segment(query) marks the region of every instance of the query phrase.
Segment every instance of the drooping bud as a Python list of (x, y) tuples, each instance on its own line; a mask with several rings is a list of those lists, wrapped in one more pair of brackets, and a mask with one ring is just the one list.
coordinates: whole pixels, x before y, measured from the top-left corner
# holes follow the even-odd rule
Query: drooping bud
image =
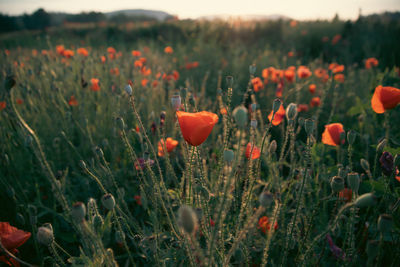
[(46, 246), (50, 246), (54, 241), (54, 237), (52, 225), (49, 223), (45, 223), (43, 226), (39, 227), (37, 233), (36, 237), (38, 242)]
[(236, 122), (239, 127), (244, 128), (247, 122), (248, 117), (247, 114), (248, 113), (246, 108), (243, 106), (237, 106), (233, 111), (233, 116)]
[(259, 199), (260, 205), (265, 208), (268, 208), (271, 204), (272, 203), (274, 198), (273, 195), (269, 191), (265, 190), (260, 194)]
[(361, 167), (365, 170), (363, 171), (368, 171), (370, 170), (370, 166), (368, 161), (362, 158), (360, 161)]
[(274, 154), (276, 152), (277, 148), (277, 143), (274, 139), (270, 144), (269, 146), (269, 150), (268, 148), (270, 154)]
[(101, 199), (103, 205), (106, 209), (111, 210), (115, 207), (115, 200), (112, 194), (108, 193), (104, 195), (103, 195)]
[(71, 211), (72, 218), (77, 222), (82, 222), (85, 218), (86, 213), (86, 209), (85, 205), (81, 202), (77, 202), (73, 204)]
[(286, 116), (288, 120), (294, 120), (297, 116), (298, 112), (297, 105), (295, 103), (291, 103), (287, 106), (286, 111)]
[(179, 109), (181, 105), (181, 96), (178, 94), (174, 94), (171, 98), (171, 102), (172, 106), (175, 110), (179, 110)]
[(4, 83), (4, 87), (6, 90), (6, 92), (9, 92), (15, 85), (16, 84), (15, 77), (13, 74), (9, 74), (11, 75), (7, 75), (5, 80)]
[(95, 149), (96, 153), (98, 156), (98, 157), (103, 158), (104, 157), (104, 153), (102, 149), (100, 147), (96, 147)]
[(179, 208), (178, 213), (178, 222), (180, 226), (185, 232), (192, 235), (197, 227), (197, 218), (195, 213), (191, 207), (184, 205)]
[(383, 150), (387, 143), (387, 141), (388, 140), (384, 139), (380, 141), (376, 148), (376, 150), (377, 154), (381, 154)]
[(330, 183), (332, 191), (336, 193), (338, 193), (344, 189), (344, 179), (342, 177), (338, 176), (335, 176), (331, 179), (331, 183)]
[(133, 92), (131, 85), (127, 84), (125, 87), (126, 94), (127, 93), (130, 97), (132, 94), (132, 90)]
[(234, 157), (234, 152), (231, 150), (225, 150), (223, 156), (225, 162), (230, 163), (233, 161)]
[(360, 182), (360, 178), (358, 173), (354, 172), (350, 173), (348, 173), (347, 177), (347, 181), (349, 186), (352, 190), (353, 192), (357, 193), (359, 188)]
[(277, 111), (278, 112), (279, 109), (282, 104), (281, 100), (277, 98), (273, 101), (273, 113), (274, 115)]
[(360, 208), (373, 206), (377, 203), (377, 199), (375, 195), (372, 193), (367, 193), (358, 197), (355, 201), (355, 206)]
[(304, 123), (304, 127), (306, 132), (308, 136), (312, 135), (312, 134), (314, 130), (314, 120), (310, 119), (306, 119)]
[(348, 130), (347, 136), (347, 140), (350, 145), (353, 145), (355, 141), (357, 134), (355, 131), (351, 130), (349, 132)]

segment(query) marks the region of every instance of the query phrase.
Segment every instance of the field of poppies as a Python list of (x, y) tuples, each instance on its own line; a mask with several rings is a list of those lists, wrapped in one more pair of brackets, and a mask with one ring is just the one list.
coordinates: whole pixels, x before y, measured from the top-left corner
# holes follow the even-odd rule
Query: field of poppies
[[(377, 24), (367, 20), (350, 24), (342, 21), (310, 22), (291, 21), (266, 24), (217, 24), (177, 21), (154, 25), (143, 23), (132, 31), (113, 27), (94, 29), (51, 29), (44, 32), (24, 32), (1, 35), (0, 78), (0, 262), (6, 266), (400, 266), (400, 54), (398, 47), (400, 24)], [(248, 43), (244, 40), (257, 40), (263, 32), (280, 37), (276, 44)], [(272, 32), (279, 25), (283, 35)], [(184, 37), (174, 40), (178, 32)]]

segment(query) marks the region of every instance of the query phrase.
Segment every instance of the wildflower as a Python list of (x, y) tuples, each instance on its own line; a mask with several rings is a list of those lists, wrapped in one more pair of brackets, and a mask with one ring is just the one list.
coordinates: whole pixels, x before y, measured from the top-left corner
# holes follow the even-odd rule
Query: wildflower
[(284, 71), (284, 75), (287, 81), (289, 82), (293, 82), (295, 78), (295, 71), (294, 67), (292, 68), (288, 68), (288, 69)]
[(383, 152), (379, 160), (379, 161), (381, 165), (382, 171), (384, 175), (389, 176), (392, 174), (394, 167), (394, 159), (391, 153), (390, 153), (386, 151), (384, 152)]
[(344, 74), (340, 74), (342, 73), (338, 74), (335, 74), (334, 76), (334, 80), (338, 82), (343, 83), (345, 79), (345, 78)]
[(328, 244), (329, 244), (330, 249), (333, 254), (337, 259), (341, 259), (344, 260), (346, 255), (342, 250), (342, 249), (335, 245), (333, 241), (331, 236), (328, 233), (326, 236)]
[(6, 102), (4, 101), (0, 101), (0, 111), (6, 108)]
[(300, 66), (297, 71), (297, 74), (299, 78), (307, 78), (311, 76), (312, 74), (310, 70), (305, 66)]
[(336, 146), (337, 146), (344, 143), (344, 139), (340, 137), (345, 133), (343, 129), (343, 125), (340, 123), (333, 123), (331, 124), (325, 125), (325, 130), (322, 135), (322, 142), (327, 145)]
[(346, 202), (351, 202), (352, 198), (352, 190), (349, 188), (345, 188), (339, 192), (339, 199)]
[(253, 78), (251, 81), (251, 82), (253, 86), (254, 91), (257, 92), (261, 89), (263, 89), (263, 83), (259, 77), (255, 77), (257, 78)]
[(180, 76), (178, 71), (174, 70), (172, 73), (172, 76), (175, 81), (177, 81), (178, 80)]
[(88, 52), (86, 48), (78, 48), (77, 51), (78, 54), (83, 56), (86, 57), (88, 56)]
[(343, 72), (345, 68), (344, 65), (338, 65), (338, 64), (332, 69), (332, 73), (338, 73)]
[(250, 156), (252, 160), (257, 159), (261, 156), (260, 155), (261, 151), (260, 150), (257, 146), (253, 145), (249, 142), (246, 147), (245, 155), (247, 159), (250, 159)]
[(387, 110), (395, 108), (400, 102), (400, 89), (398, 89), (394, 87), (384, 87), (380, 85), (376, 87), (375, 91), (371, 100), (371, 104), (372, 108), (375, 112), (380, 114), (385, 112)]
[(105, 56), (101, 56), (101, 58), (100, 58), (102, 63), (105, 63), (106, 61), (106, 57)]
[(288, 57), (293, 57), (294, 56), (294, 52), (290, 51), (289, 53), (288, 51)]
[[(269, 222), (269, 218), (266, 216), (264, 216), (260, 218), (258, 222), (258, 229), (260, 229), (264, 234), (268, 231), (269, 231), (271, 227), (271, 223)], [(275, 222), (274, 227), (275, 230), (278, 229), (278, 224), (279, 223)]]
[(154, 160), (148, 159), (147, 160), (143, 158), (137, 158), (139, 159), (135, 162), (134, 166), (135, 164), (135, 169), (138, 170), (143, 169), (141, 170), (145, 169), (146, 165), (149, 164), (150, 166), (154, 164)]
[(151, 69), (146, 67), (147, 66), (143, 66), (140, 71), (144, 76), (149, 76), (151, 73)]
[(70, 106), (77, 106), (78, 104), (78, 103), (74, 95), (72, 95), (69, 100), (68, 103)]
[(143, 65), (142, 61), (138, 60), (135, 60), (134, 63), (134, 67), (138, 68), (142, 68), (143, 66)]
[(173, 48), (171, 46), (167, 46), (166, 48), (165, 46), (164, 52), (168, 54), (172, 54), (173, 52)]
[(141, 56), (141, 52), (137, 50), (132, 50), (131, 54), (132, 52), (132, 56), (136, 57), (140, 57)]
[(275, 114), (273, 120), (272, 119), (273, 114), (273, 112), (272, 110), (268, 117), (268, 118), (271, 122), (271, 119), (272, 121), (272, 125), (276, 126), (280, 124), (284, 118), (286, 113), (285, 111), (285, 107), (284, 109), (283, 104), (281, 104), (278, 110)]
[(316, 90), (316, 85), (314, 84), (310, 84), (309, 87), (309, 92), (312, 94), (314, 94)]
[(158, 156), (163, 157), (165, 154), (164, 147), (164, 143), (168, 153), (172, 152), (178, 144), (178, 141), (173, 139), (173, 138), (168, 137), (166, 140), (166, 142), (164, 142), (164, 139), (161, 139), (158, 143)]
[(66, 58), (70, 58), (74, 56), (74, 52), (73, 51), (68, 49), (69, 50), (64, 50), (63, 52), (63, 56)]
[(111, 47), (108, 47), (107, 50), (108, 53), (111, 54), (115, 54), (116, 52), (115, 48)]
[(134, 198), (135, 202), (136, 200), (137, 205), (141, 206), (142, 205), (141, 196), (139, 195), (135, 195)]
[(373, 58), (370, 58), (366, 59), (365, 63), (365, 67), (366, 69), (370, 69), (370, 68), (378, 66), (378, 62), (379, 63), (377, 59), (372, 57)]
[(111, 68), (110, 70), (110, 74), (113, 75), (118, 76), (120, 74), (119, 69), (118, 67), (114, 67), (116, 68)]
[(145, 78), (141, 80), (141, 85), (144, 87), (146, 87), (149, 81), (149, 80)]
[[(16, 228), (10, 225), (9, 222), (0, 222), (0, 241), (5, 248), (6, 249), (11, 253), (14, 254), (17, 252), (17, 248), (21, 246), (31, 237), (31, 233)], [(19, 266), (19, 263), (15, 260), (6, 256), (0, 256), (0, 261), (5, 263), (9, 265), (10, 266)]]
[(180, 126), (182, 134), (184, 138), (189, 144), (193, 146), (197, 146), (203, 143), (207, 138), (211, 132), (214, 126), (218, 121), (218, 115), (210, 112), (204, 111), (195, 113), (191, 113), (180, 111), (176, 112)]
[(332, 39), (331, 43), (333, 44), (331, 45), (335, 45), (341, 40), (342, 36), (339, 34), (335, 35)]
[(92, 78), (91, 81), (91, 90), (94, 91), (99, 91), (100, 89), (99, 83), (99, 79), (95, 78)]
[(395, 179), (400, 182), (400, 172), (398, 168), (396, 166), (396, 170)]
[(225, 107), (221, 108), (220, 111), (221, 115), (227, 115), (227, 111)]
[(309, 108), (307, 104), (300, 104), (298, 105), (297, 106), (298, 112), (306, 112), (310, 109)]
[(313, 97), (310, 102), (310, 106), (313, 107), (318, 107), (320, 104), (320, 97)]
[(58, 54), (63, 56), (64, 50), (65, 52), (65, 47), (62, 45), (57, 45), (56, 48), (57, 55)]

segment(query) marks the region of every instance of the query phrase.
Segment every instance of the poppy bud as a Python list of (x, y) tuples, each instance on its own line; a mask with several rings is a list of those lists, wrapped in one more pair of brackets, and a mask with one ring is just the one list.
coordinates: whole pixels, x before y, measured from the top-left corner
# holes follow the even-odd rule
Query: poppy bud
[(281, 100), (277, 98), (276, 98), (273, 103), (273, 113), (274, 115), (277, 111), (278, 112), (279, 109), (282, 104)]
[(106, 209), (111, 210), (115, 207), (115, 200), (112, 194), (108, 193), (108, 194), (103, 195), (101, 199), (103, 205)]
[(73, 204), (71, 212), (72, 218), (77, 222), (81, 222), (84, 220), (86, 213), (86, 209), (85, 205), (81, 202), (77, 202)]
[(44, 246), (49, 246), (53, 243), (54, 239), (53, 229), (51, 224), (49, 223), (45, 223), (43, 226), (39, 227), (37, 233), (36, 238), (37, 236), (37, 241), (41, 244), (46, 245)]
[(93, 226), (96, 231), (98, 231), (103, 224), (103, 219), (100, 215), (96, 214), (93, 218)]
[(363, 171), (368, 171), (370, 170), (370, 166), (368, 161), (362, 158), (360, 161), (361, 167), (365, 170)]
[(348, 173), (347, 177), (347, 181), (349, 186), (352, 190), (353, 192), (357, 193), (359, 188), (360, 180), (359, 174), (355, 172), (351, 172), (353, 173)]
[(97, 157), (103, 158), (104, 156), (103, 150), (99, 147), (97, 147), (95, 148), (96, 154), (99, 156)]
[(178, 94), (174, 94), (171, 99), (171, 101), (172, 105), (175, 110), (179, 110), (179, 109), (181, 105), (181, 96)]
[(372, 193), (367, 193), (358, 197), (355, 201), (355, 206), (361, 208), (366, 207), (373, 206), (376, 204), (377, 200), (374, 194)]
[(232, 76), (228, 76), (226, 77), (227, 87), (229, 88), (233, 88), (234, 78)]
[(310, 119), (306, 119), (304, 123), (304, 127), (307, 134), (308, 135), (310, 136), (313, 132), (314, 128), (314, 120)]
[(230, 163), (233, 161), (234, 157), (234, 152), (231, 150), (225, 150), (223, 156), (225, 162)]
[(243, 106), (237, 106), (233, 111), (233, 116), (238, 126), (242, 128), (246, 125), (248, 117), (247, 116), (247, 109)]
[(185, 232), (189, 234), (193, 234), (197, 226), (197, 217), (195, 213), (191, 207), (184, 205), (179, 208), (178, 213), (178, 222), (179, 224)]
[(347, 140), (350, 145), (353, 145), (355, 141), (357, 134), (355, 131), (351, 130), (347, 133)]
[(131, 85), (127, 84), (125, 87), (126, 94), (127, 93), (130, 97), (132, 94), (132, 89)]
[(376, 152), (379, 154), (381, 154), (383, 150), (387, 143), (387, 141), (388, 140), (384, 139), (380, 142), (379, 143), (376, 148)]
[(256, 71), (256, 66), (257, 65), (253, 64), (249, 66), (249, 73), (252, 75), (254, 75)]
[(343, 178), (338, 176), (334, 176), (331, 180), (331, 183), (330, 183), (332, 191), (336, 193), (338, 193), (344, 189), (344, 180)]
[(79, 165), (82, 169), (86, 169), (87, 168), (86, 163), (82, 160), (79, 161)]
[(297, 105), (293, 103), (291, 103), (287, 106), (286, 111), (286, 116), (288, 120), (294, 120), (297, 116), (298, 112)]
[(268, 191), (264, 190), (260, 195), (259, 197), (260, 205), (265, 208), (268, 208), (273, 201), (273, 195)]
[(122, 130), (126, 129), (125, 128), (125, 126), (123, 118), (119, 117), (117, 117), (116, 120), (118, 127)]
[(378, 219), (377, 226), (378, 224), (378, 230), (381, 232), (391, 232), (393, 225), (393, 220), (392, 215), (388, 214), (381, 214)]
[(274, 154), (276, 152), (277, 148), (277, 143), (274, 139), (270, 144), (269, 147), (269, 152), (270, 154)]
[(253, 129), (254, 127), (254, 130), (257, 126), (257, 120), (251, 120), (250, 124)]
[(376, 257), (378, 253), (379, 249), (379, 241), (377, 240), (369, 240), (366, 247), (366, 252), (368, 257), (368, 261), (373, 261)]

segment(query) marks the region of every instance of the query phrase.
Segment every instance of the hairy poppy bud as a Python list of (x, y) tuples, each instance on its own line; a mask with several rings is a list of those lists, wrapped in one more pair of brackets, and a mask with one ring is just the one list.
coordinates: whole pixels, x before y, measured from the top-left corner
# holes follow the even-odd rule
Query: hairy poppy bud
[(231, 150), (225, 150), (223, 156), (225, 162), (230, 163), (233, 161), (234, 157), (234, 152)]
[(360, 161), (361, 167), (365, 170), (363, 171), (368, 171), (370, 170), (370, 166), (368, 161), (362, 158)]
[(197, 226), (197, 218), (196, 214), (191, 207), (184, 205), (179, 208), (178, 213), (178, 222), (180, 226), (185, 232), (189, 234), (193, 234)]
[(84, 220), (86, 213), (86, 209), (85, 205), (81, 202), (77, 202), (73, 204), (71, 212), (72, 218), (77, 222), (81, 222)]
[(98, 157), (103, 158), (104, 157), (104, 153), (102, 149), (100, 147), (96, 147), (95, 149), (96, 153), (98, 156)]
[(131, 96), (132, 94), (132, 90), (133, 92), (131, 85), (127, 84), (125, 87), (125, 90), (127, 94)]
[(53, 229), (51, 224), (49, 223), (45, 223), (43, 226), (39, 227), (36, 235), (37, 241), (41, 244), (46, 245), (44, 246), (49, 246), (53, 243), (54, 239)]
[(254, 75), (256, 71), (256, 66), (257, 65), (253, 64), (249, 66), (249, 73), (252, 75)]
[(314, 130), (314, 120), (310, 119), (306, 119), (304, 123), (304, 127), (307, 134), (308, 135), (310, 136), (313, 132)]
[(259, 199), (260, 205), (265, 208), (268, 208), (273, 201), (273, 195), (268, 191), (265, 190), (260, 194)]
[(112, 194), (108, 193), (108, 194), (103, 195), (101, 199), (103, 205), (106, 209), (111, 210), (115, 207), (115, 200)]
[(388, 214), (381, 214), (378, 219), (377, 226), (378, 224), (378, 230), (381, 232), (391, 232), (393, 225), (393, 220), (392, 215)]
[(372, 193), (367, 193), (358, 197), (355, 201), (355, 206), (360, 208), (374, 206), (377, 202), (377, 200), (374, 194)]
[(238, 126), (242, 128), (246, 125), (248, 117), (247, 116), (247, 109), (243, 106), (237, 106), (233, 111), (233, 116)]
[(175, 110), (179, 110), (179, 109), (181, 105), (181, 96), (178, 94), (174, 94), (171, 98), (171, 102), (173, 107)]
[(357, 133), (355, 131), (351, 130), (347, 133), (347, 140), (350, 145), (353, 145), (357, 136)]
[(343, 178), (338, 176), (334, 176), (331, 180), (331, 188), (333, 192), (338, 193), (344, 189), (344, 180)]
[(388, 140), (385, 139), (381, 140), (381, 143), (380, 141), (376, 148), (376, 152), (379, 154), (382, 153), (383, 150), (387, 143), (387, 141)]
[(353, 192), (357, 193), (359, 188), (360, 180), (359, 174), (355, 172), (351, 172), (353, 173), (348, 173), (347, 177), (347, 181), (349, 186), (352, 190)]
[(278, 112), (279, 109), (282, 104), (281, 100), (277, 98), (273, 101), (273, 113), (274, 115), (277, 111)]
[(254, 127), (254, 130), (257, 126), (257, 120), (251, 120), (250, 124), (253, 129)]
[(232, 76), (228, 76), (226, 77), (227, 87), (229, 88), (233, 88), (234, 78)]
[(196, 104), (195, 99), (192, 93), (189, 98), (189, 104), (194, 107), (195, 107)]
[(274, 154), (276, 152), (277, 148), (277, 143), (274, 139), (270, 144), (269, 147), (269, 152), (270, 154)]
[(98, 231), (103, 224), (103, 218), (98, 214), (96, 214), (93, 218), (93, 226), (96, 231)]
[(286, 116), (288, 120), (294, 120), (297, 116), (298, 112), (297, 105), (293, 103), (291, 103), (287, 106), (286, 111)]

